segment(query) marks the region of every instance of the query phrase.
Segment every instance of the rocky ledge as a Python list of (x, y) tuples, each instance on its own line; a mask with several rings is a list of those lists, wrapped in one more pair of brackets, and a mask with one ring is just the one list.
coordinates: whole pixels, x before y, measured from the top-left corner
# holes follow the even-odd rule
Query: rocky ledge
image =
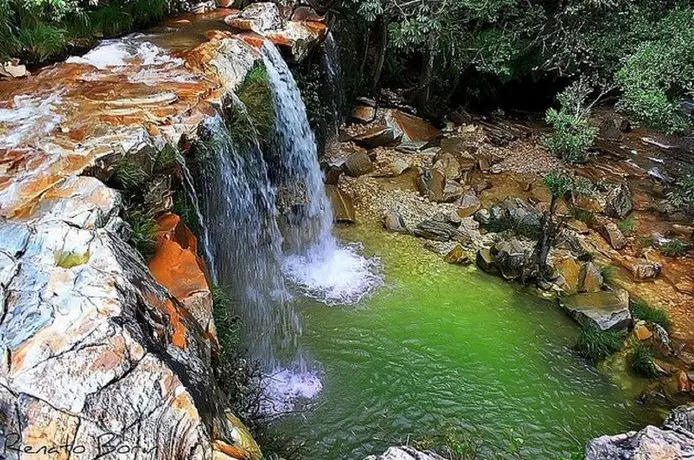
[[(117, 453), (127, 458), (213, 458), (260, 459), (260, 450), (241, 423), (227, 411), (213, 374), (213, 363), (218, 352), (209, 280), (194, 237), (177, 216), (167, 212), (171, 207), (171, 178), (163, 177), (155, 198), (159, 211), (156, 251), (148, 263), (126, 241), (131, 230), (122, 218), (124, 196), (105, 185), (124, 157), (152, 160), (168, 148), (184, 151), (196, 143), (201, 122), (215, 114), (260, 58), (259, 39), (233, 33), (221, 22), (231, 11), (201, 17), (210, 28), (201, 44), (169, 52), (157, 44), (157, 35), (135, 35), (105, 42), (87, 54), (44, 69), (25, 79), (0, 82), (0, 373), (0, 446), (2, 458), (19, 458), (33, 452), (46, 458), (94, 458)], [(171, 20), (183, 28), (197, 19)]]

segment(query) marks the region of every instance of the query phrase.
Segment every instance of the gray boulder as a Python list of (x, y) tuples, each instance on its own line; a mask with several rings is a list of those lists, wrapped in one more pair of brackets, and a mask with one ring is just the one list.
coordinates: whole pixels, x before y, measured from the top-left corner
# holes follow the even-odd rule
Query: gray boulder
[(663, 428), (648, 426), (638, 432), (634, 431), (612, 436), (604, 436), (591, 440), (586, 447), (586, 460), (624, 460), (628, 459), (641, 460), (669, 460), (694, 458), (694, 435), (691, 431), (694, 427), (694, 406), (681, 406), (674, 410), (665, 422)]
[(432, 452), (428, 451), (422, 452), (408, 446), (402, 446), (400, 447), (390, 447), (384, 454), (377, 456), (370, 456), (365, 458), (364, 460), (445, 460), (444, 458)]
[(558, 303), (565, 310), (579, 323), (584, 327), (594, 327), (604, 331), (610, 330), (617, 331), (624, 331), (631, 325), (632, 319), (629, 307), (629, 293), (624, 290), (619, 289), (612, 291), (603, 291), (577, 294), (560, 298)]
[(348, 157), (343, 165), (344, 173), (352, 177), (357, 177), (372, 172), (375, 168), (368, 155), (364, 152), (355, 152)]

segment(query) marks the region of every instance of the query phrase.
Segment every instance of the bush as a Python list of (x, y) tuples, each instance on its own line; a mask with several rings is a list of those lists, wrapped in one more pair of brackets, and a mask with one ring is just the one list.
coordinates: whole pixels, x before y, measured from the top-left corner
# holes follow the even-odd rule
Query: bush
[(672, 205), (678, 208), (691, 208), (694, 204), (694, 173), (689, 173), (677, 179), (672, 189), (667, 194), (668, 199)]
[(554, 129), (551, 134), (543, 137), (543, 143), (549, 149), (551, 153), (561, 158), (568, 163), (580, 163), (588, 161), (588, 153), (597, 135), (597, 129), (589, 124), (590, 109), (585, 105), (590, 89), (584, 81), (578, 81), (566, 89), (557, 96), (560, 108), (558, 110), (553, 108), (549, 109), (546, 114), (546, 122)]
[(65, 53), (68, 43), (67, 30), (62, 28), (43, 24), (39, 24), (32, 27), (22, 28), (16, 38), (17, 48), (18, 52), (23, 54), (27, 60), (32, 63), (39, 63), (55, 56), (59, 56)]
[(647, 322), (659, 325), (666, 329), (670, 328), (671, 322), (668, 316), (667, 312), (653, 307), (644, 301), (634, 301), (632, 305), (632, 312), (634, 317)]
[(597, 362), (618, 351), (623, 347), (623, 339), (619, 333), (610, 331), (603, 331), (593, 327), (583, 328), (576, 347), (577, 351), (583, 356), (593, 362)]
[(636, 375), (649, 378), (655, 377), (659, 374), (654, 364), (651, 352), (649, 348), (643, 344), (639, 343), (635, 345), (635, 346), (630, 358), (630, 366)]
[(661, 251), (665, 256), (672, 257), (678, 257), (686, 254), (688, 250), (688, 246), (678, 240), (674, 239), (661, 244)]

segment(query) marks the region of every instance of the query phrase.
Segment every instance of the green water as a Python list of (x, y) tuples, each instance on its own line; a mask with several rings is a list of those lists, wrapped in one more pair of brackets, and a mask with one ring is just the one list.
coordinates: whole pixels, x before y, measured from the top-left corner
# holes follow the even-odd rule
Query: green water
[(657, 422), (651, 412), (633, 402), (635, 395), (612, 384), (570, 351), (580, 329), (550, 302), (545, 302), (502, 281), (469, 268), (449, 265), (419, 247), (414, 239), (387, 234), (377, 229), (352, 228), (338, 230), (342, 240), (363, 240), (366, 254), (381, 258), (386, 285), (371, 298), (351, 307), (328, 307), (305, 299), (300, 306), (305, 328), (301, 342), (323, 373), (323, 390), (314, 407), (303, 414), (282, 419), (275, 428), (298, 440), (307, 442), (313, 460), (359, 459), (382, 450), (388, 445), (429, 435), (450, 424), (474, 431), (492, 451), (505, 450), (511, 430), (524, 439), (524, 459), (558, 459), (594, 436), (638, 428), (649, 422)]

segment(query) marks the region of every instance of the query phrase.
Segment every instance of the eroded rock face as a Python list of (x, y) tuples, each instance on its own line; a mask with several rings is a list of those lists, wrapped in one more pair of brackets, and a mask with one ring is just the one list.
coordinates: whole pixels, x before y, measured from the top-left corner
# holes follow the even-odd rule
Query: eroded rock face
[(86, 55), (46, 69), (20, 82), (0, 82), (1, 131), (0, 142), (0, 325), (0, 437), (16, 437), (22, 446), (45, 445), (67, 458), (66, 442), (86, 448), (77, 458), (96, 458), (111, 446), (124, 448), (132, 458), (181, 459), (235, 458), (217, 448), (231, 445), (239, 454), (236, 458), (260, 458), (259, 450), (240, 444), (242, 425), (225, 414), (211, 368), (216, 345), (209, 287), (194, 237), (177, 222), (161, 221), (160, 248), (149, 266), (123, 239), (124, 225), (120, 218), (121, 196), (101, 183), (113, 173), (113, 163), (124, 157), (147, 157), (161, 151), (165, 145), (191, 144), (201, 122), (216, 112), (211, 107), (236, 86), (260, 56), (255, 50), (226, 32), (213, 32), (208, 42), (174, 57), (138, 35), (107, 42)]
[(681, 406), (673, 411), (664, 424), (663, 428), (649, 426), (637, 432), (634, 431), (612, 436), (604, 436), (591, 440), (586, 447), (586, 460), (617, 460), (628, 459), (661, 460), (684, 459), (694, 457), (694, 434), (691, 429), (694, 425), (691, 406)]

